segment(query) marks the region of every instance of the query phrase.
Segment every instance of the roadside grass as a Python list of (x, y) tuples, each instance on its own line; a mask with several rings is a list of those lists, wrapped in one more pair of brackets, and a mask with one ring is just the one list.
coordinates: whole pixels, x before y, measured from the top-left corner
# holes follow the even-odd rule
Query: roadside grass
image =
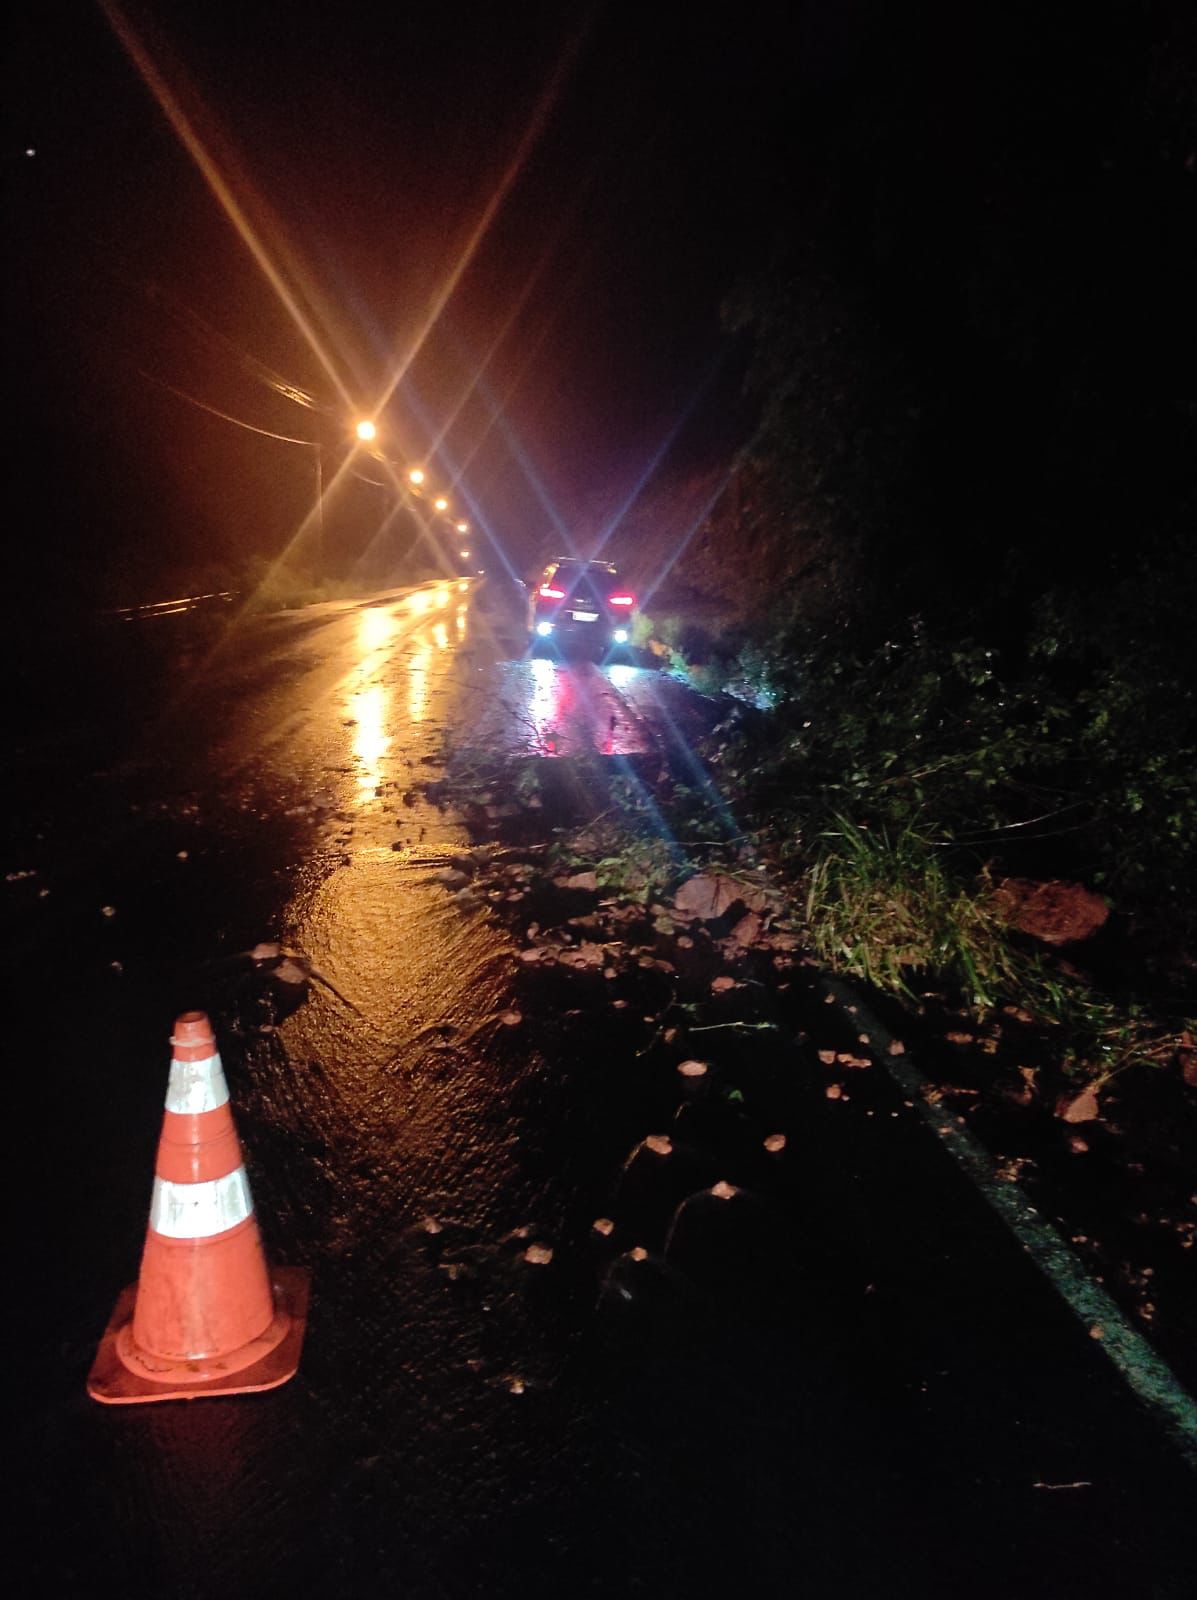
[[(1165, 615), (1167, 600), (1153, 590), (1150, 596), (1128, 595), (1095, 647), (1092, 631), (1047, 596), (1025, 638), (1005, 650), (967, 638), (931, 637), (919, 621), (869, 650), (844, 634), (814, 636), (765, 618), (753, 635), (663, 615), (651, 628), (668, 665), (703, 693), (727, 692), (736, 706), (708, 754), (723, 788), (762, 850), (778, 864), (802, 902), (811, 949), (827, 966), (910, 1003), (931, 986), (942, 988), (974, 1016), (1014, 1005), (1051, 1036), (1067, 1078), (1099, 1087), (1128, 1068), (1172, 1061), (1196, 1032), (1191, 979), (1197, 968), (1197, 790), (1193, 692), (1164, 628), (1130, 648), (1146, 613)], [(1008, 926), (994, 898), (995, 884), (1012, 875), (1081, 882), (1101, 892), (1137, 941), (1135, 958), (1104, 984)]]
[(1157, 1066), (1181, 1049), (1185, 1028), (1165, 1025), (1139, 1002), (1114, 1000), (1068, 965), (1022, 943), (996, 910), (986, 871), (965, 878), (954, 867), (950, 856), (908, 825), (895, 837), (863, 828), (840, 816), (820, 837), (805, 882), (805, 923), (812, 950), (826, 967), (917, 1005), (928, 983), (945, 986), (964, 1009), (979, 1020), (1010, 1004), (1055, 1036), (1062, 1075), (1099, 1090), (1115, 1075), (1133, 1066)]

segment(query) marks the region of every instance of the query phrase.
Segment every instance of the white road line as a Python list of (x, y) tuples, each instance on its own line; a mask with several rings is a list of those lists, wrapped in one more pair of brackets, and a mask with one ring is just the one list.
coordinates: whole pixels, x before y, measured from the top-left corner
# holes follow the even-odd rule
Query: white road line
[(930, 1095), (931, 1086), (907, 1054), (891, 1056), (886, 1052), (894, 1037), (867, 1008), (859, 993), (840, 980), (823, 974), (823, 985), (841, 1007), (854, 1006), (853, 1021), (868, 1035), (881, 1064), (939, 1138), (940, 1143), (1030, 1255), (1036, 1265), (1090, 1333), (1134, 1393), (1149, 1408), (1189, 1464), (1197, 1468), (1197, 1404), (1159, 1354), (1128, 1319), (1054, 1227), (1041, 1216), (1017, 1182), (998, 1176), (990, 1153)]

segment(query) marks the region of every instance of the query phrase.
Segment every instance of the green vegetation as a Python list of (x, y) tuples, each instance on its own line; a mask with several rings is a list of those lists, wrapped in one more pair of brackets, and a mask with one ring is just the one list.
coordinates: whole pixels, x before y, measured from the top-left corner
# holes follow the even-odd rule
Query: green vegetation
[[(1076, 602), (1052, 595), (1037, 603), (1022, 639), (998, 649), (915, 621), (869, 650), (856, 649), (843, 632), (815, 634), (804, 622), (775, 616), (753, 641), (706, 648), (695, 678), (699, 687), (729, 687), (751, 703), (725, 723), (715, 754), (725, 791), (739, 795), (750, 827), (801, 892), (812, 948), (826, 964), (909, 999), (930, 984), (978, 1014), (1012, 1002), (1060, 1034), (1060, 1048), (1071, 1073), (1101, 1080), (1135, 1060), (1159, 1060), (1184, 1026), (1197, 932), (1197, 697), (1184, 651), (1186, 584), (1175, 566), (1137, 578), (1106, 597), (1098, 630)], [(1007, 875), (1071, 880), (1096, 888), (1111, 902), (1121, 934), (1133, 933), (1130, 962), (1097, 983), (1011, 928), (994, 893), (995, 880)], [(676, 642), (669, 647), (675, 664), (685, 660)]]

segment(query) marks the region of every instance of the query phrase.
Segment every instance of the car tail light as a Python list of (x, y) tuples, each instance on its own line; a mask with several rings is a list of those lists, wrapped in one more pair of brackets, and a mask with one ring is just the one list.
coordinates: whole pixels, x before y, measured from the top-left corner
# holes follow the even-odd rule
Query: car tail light
[(629, 593), (609, 595), (609, 603), (613, 606), (626, 607), (630, 607), (634, 605), (634, 596)]
[(539, 596), (543, 598), (556, 600), (565, 598), (565, 591), (556, 588), (546, 583), (540, 586), (538, 592)]

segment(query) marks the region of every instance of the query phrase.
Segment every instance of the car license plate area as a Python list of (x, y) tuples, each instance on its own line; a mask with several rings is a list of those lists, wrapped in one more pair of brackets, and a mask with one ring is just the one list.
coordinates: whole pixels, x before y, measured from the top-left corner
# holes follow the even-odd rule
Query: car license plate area
[(598, 620), (598, 613), (595, 611), (577, 610), (573, 610), (570, 615), (574, 621), (587, 622), (592, 622)]

